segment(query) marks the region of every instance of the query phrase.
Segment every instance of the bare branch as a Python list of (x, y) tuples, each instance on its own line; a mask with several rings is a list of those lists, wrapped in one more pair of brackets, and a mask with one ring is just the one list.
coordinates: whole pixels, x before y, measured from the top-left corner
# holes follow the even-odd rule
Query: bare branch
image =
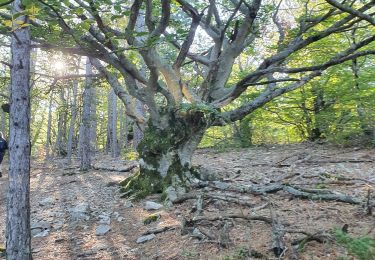
[(155, 29), (155, 30), (150, 33), (149, 39), (152, 39), (156, 37), (160, 37), (160, 35), (164, 32), (167, 27), (169, 23), (170, 11), (170, 0), (162, 0), (162, 12), (161, 19), (158, 25)]
[[(356, 16), (362, 19), (367, 21), (371, 24), (375, 26), (375, 19), (373, 18), (369, 15), (348, 6), (344, 5), (340, 3), (335, 0), (327, 0), (325, 1), (342, 11)], [(373, 1), (373, 5), (375, 5), (374, 3)]]

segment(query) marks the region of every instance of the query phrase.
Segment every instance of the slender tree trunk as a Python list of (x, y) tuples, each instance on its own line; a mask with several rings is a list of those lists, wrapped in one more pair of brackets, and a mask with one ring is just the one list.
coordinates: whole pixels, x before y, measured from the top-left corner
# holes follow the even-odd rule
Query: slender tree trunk
[(94, 85), (92, 85), (91, 90), (91, 109), (90, 113), (91, 115), (91, 122), (90, 131), (91, 147), (93, 152), (95, 152), (97, 149), (97, 115), (96, 117), (97, 109), (97, 98), (96, 89)]
[(72, 154), (74, 131), (74, 127), (76, 122), (77, 112), (77, 94), (78, 82), (79, 81), (75, 80), (73, 82), (73, 101), (71, 109), (71, 114), (72, 114), (70, 122), (68, 137), (67, 148), (67, 155), (68, 163), (71, 164), (71, 160)]
[(0, 127), (0, 131), (4, 133), (5, 135), (6, 125), (6, 114), (1, 108), (0, 111), (1, 118)]
[(49, 103), (48, 116), (47, 133), (45, 147), (46, 155), (46, 159), (49, 159), (50, 157), (50, 153), (51, 135), (52, 118), (52, 114), (53, 96), (53, 92), (51, 91)]
[[(7, 207), (6, 249), (7, 259), (12, 260), (27, 260), (32, 259), (31, 248), (30, 219), (30, 200), (29, 196), (30, 188), (30, 85), (30, 28), (27, 26), (14, 29), (12, 35), (12, 41), (11, 45), (12, 55), (11, 84), (11, 99), (9, 137), (9, 185)], [(21, 0), (15, 0), (13, 3), (13, 15), (18, 14), (24, 11)], [(26, 16), (20, 15), (13, 24), (14, 27), (19, 26), (19, 22), (27, 24), (29, 22)]]
[(109, 154), (112, 149), (112, 119), (113, 115), (112, 110), (112, 91), (111, 89), (108, 93), (107, 100), (107, 114), (108, 112), (107, 121), (107, 130), (106, 149), (105, 147), (106, 154)]
[[(90, 105), (91, 97), (91, 93), (92, 82), (89, 76), (86, 79), (84, 92), (83, 93), (83, 105), (82, 118), (80, 139), (80, 152), (81, 158), (80, 169), (85, 172), (91, 168), (91, 152), (90, 137), (91, 115), (90, 111), (91, 103)], [(86, 74), (88, 74), (87, 71), (92, 71), (92, 65), (87, 57), (86, 66)]]
[(125, 107), (122, 105), (121, 104), (120, 111), (120, 136), (119, 141), (120, 147), (120, 151), (126, 148), (128, 144), (128, 120), (127, 116), (125, 112)]
[[(356, 109), (360, 124), (361, 129), (364, 135), (365, 136), (371, 140), (373, 140), (374, 136), (374, 129), (369, 122), (369, 120), (367, 116), (366, 109), (365, 109), (362, 101), (361, 98), (357, 98), (359, 99), (356, 99)], [(352, 69), (354, 80), (354, 91), (358, 93), (359, 91), (360, 93), (359, 74), (359, 68), (357, 59), (353, 59), (355, 60), (352, 60)]]
[(58, 125), (56, 141), (55, 145), (55, 149), (58, 155), (66, 155), (65, 147), (66, 147), (65, 143), (66, 139), (66, 118), (67, 120), (66, 113), (66, 101), (63, 87), (60, 91), (60, 105), (58, 115)]
[(113, 89), (111, 90), (112, 114), (112, 123), (111, 121), (112, 126), (111, 127), (112, 129), (111, 134), (112, 132), (111, 140), (112, 138), (111, 145), (112, 143), (111, 150), (111, 156), (114, 158), (119, 156), (118, 142), (117, 133), (117, 97)]

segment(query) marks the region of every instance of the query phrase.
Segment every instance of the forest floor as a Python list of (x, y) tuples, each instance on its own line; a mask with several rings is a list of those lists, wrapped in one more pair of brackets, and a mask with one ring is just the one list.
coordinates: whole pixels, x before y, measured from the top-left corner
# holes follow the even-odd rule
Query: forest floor
[[(220, 153), (212, 150), (197, 150), (194, 159), (194, 165), (202, 165), (207, 172), (214, 174), (222, 180), (216, 183), (216, 188), (212, 186), (197, 188), (193, 194), (203, 194), (202, 211), (194, 196), (178, 204), (152, 211), (143, 208), (146, 201), (160, 202), (157, 195), (132, 203), (126, 199), (121, 198), (117, 184), (131, 173), (98, 169), (103, 168), (121, 170), (134, 163), (102, 156), (95, 157), (94, 163), (97, 170), (92, 170), (86, 173), (79, 172), (77, 161), (69, 167), (64, 159), (56, 159), (48, 163), (32, 162), (31, 185), (32, 244), (34, 260), (43, 259), (224, 259), (277, 259), (272, 250), (277, 240), (277, 228), (285, 250), (279, 259), (337, 259), (341, 256), (354, 259), (345, 248), (337, 244), (332, 237), (333, 230), (348, 225), (348, 232), (352, 237), (365, 236), (375, 238), (375, 214), (362, 206), (349, 203), (298, 198), (283, 190), (268, 194), (239, 193), (233, 190), (222, 190), (226, 184), (270, 185), (280, 183), (301, 187), (313, 191), (333, 191), (359, 198), (365, 201), (369, 191), (375, 193), (375, 150), (355, 148), (339, 148), (326, 145), (300, 144), (232, 150)], [(7, 172), (0, 180), (0, 245), (5, 243), (6, 195)], [(137, 239), (148, 233), (155, 233), (148, 242), (137, 243)], [(157, 214), (155, 221), (146, 225), (143, 221), (151, 214)], [(296, 252), (296, 240), (304, 244)], [(180, 226), (184, 219), (188, 226)]]

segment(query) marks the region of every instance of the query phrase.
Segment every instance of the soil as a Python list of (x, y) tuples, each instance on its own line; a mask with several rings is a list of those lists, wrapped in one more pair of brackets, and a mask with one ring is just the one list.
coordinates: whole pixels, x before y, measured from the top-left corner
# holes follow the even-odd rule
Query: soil
[[(130, 203), (126, 198), (121, 198), (117, 184), (132, 173), (103, 170), (93, 170), (83, 173), (78, 170), (78, 161), (74, 161), (70, 167), (64, 159), (55, 159), (48, 162), (33, 161), (31, 176), (31, 206), (32, 222), (44, 221), (52, 225), (46, 237), (32, 237), (33, 259), (217, 259), (294, 259), (336, 259), (340, 257), (355, 258), (333, 240), (327, 239), (322, 243), (315, 241), (307, 242), (298, 254), (291, 242), (307, 237), (304, 233), (325, 235), (330, 238), (334, 229), (340, 229), (347, 223), (350, 236), (356, 237), (365, 235), (375, 239), (375, 216), (362, 206), (342, 202), (299, 199), (284, 191), (279, 191), (271, 194), (255, 195), (204, 187), (192, 191), (229, 198), (237, 198), (230, 202), (220, 199), (209, 198), (204, 200), (202, 212), (194, 211), (195, 199), (154, 211), (148, 211), (144, 209), (145, 200), (158, 202), (160, 196), (155, 195), (140, 201)], [(274, 183), (286, 183), (306, 188), (329, 190), (353, 196), (365, 200), (369, 193), (375, 193), (375, 150), (358, 148), (340, 148), (327, 145), (310, 144), (264, 146), (222, 152), (206, 149), (197, 151), (194, 157), (194, 165), (200, 165), (225, 183), (267, 185)], [(220, 217), (229, 214), (243, 216), (260, 216), (271, 218), (281, 224), (286, 231), (281, 238), (286, 247), (281, 257), (276, 257), (272, 249), (272, 226), (264, 221), (226, 218), (213, 221), (204, 220), (196, 223), (192, 229), (204, 234), (200, 240), (190, 232), (182, 232), (181, 224), (184, 219)], [(0, 245), (5, 243), (6, 196), (7, 171), (0, 180)], [(94, 159), (95, 168), (122, 169), (134, 163), (118, 159), (113, 159), (101, 154)], [(89, 218), (77, 221), (72, 218), (70, 210), (84, 201), (90, 206)], [(137, 244), (136, 240), (146, 232), (153, 229), (169, 226), (169, 230), (156, 234), (156, 238), (142, 244)], [(102, 214), (110, 216), (110, 232), (98, 237), (95, 232)], [(157, 221), (144, 225), (143, 220), (151, 214), (160, 214)], [(46, 198), (50, 198), (49, 203), (42, 203)], [(236, 203), (236, 199), (244, 203)]]

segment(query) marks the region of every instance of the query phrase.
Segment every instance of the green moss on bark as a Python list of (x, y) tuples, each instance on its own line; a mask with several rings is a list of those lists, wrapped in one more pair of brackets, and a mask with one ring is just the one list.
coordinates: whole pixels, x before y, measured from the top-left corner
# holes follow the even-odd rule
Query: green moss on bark
[(183, 118), (177, 118), (172, 115), (169, 116), (168, 127), (164, 129), (157, 128), (150, 123), (138, 148), (140, 160), (140, 170), (132, 176), (120, 183), (122, 187), (122, 193), (126, 196), (130, 196), (137, 199), (143, 198), (150, 194), (164, 192), (170, 186), (178, 186), (189, 187), (191, 176), (198, 177), (198, 172), (180, 158), (180, 149), (189, 142), (194, 135), (201, 132), (204, 127), (204, 121), (201, 114), (197, 113), (193, 115), (187, 115)]

